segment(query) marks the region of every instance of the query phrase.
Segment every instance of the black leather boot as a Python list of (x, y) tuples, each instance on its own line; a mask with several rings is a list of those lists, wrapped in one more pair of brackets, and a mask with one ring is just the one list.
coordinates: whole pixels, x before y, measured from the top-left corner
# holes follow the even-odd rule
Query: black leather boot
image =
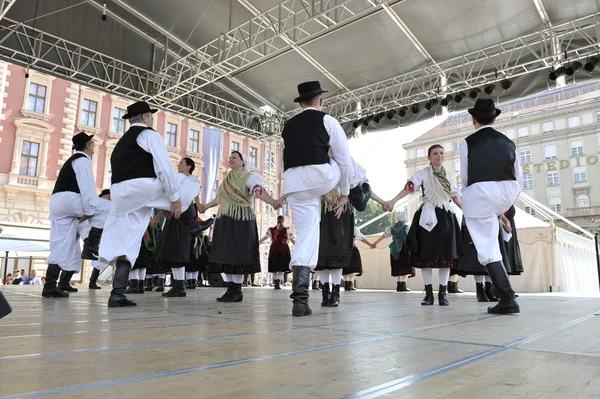
[(328, 307), (338, 307), (340, 302), (340, 285), (333, 285), (332, 287), (331, 294), (330, 294)]
[(397, 280), (397, 285), (396, 290), (397, 292), (401, 292), (401, 286), (402, 282), (398, 281)]
[(137, 283), (137, 293), (140, 294), (144, 294), (145, 288), (145, 281), (143, 280), (138, 280)]
[(197, 284), (197, 280), (195, 279), (190, 279), (189, 281), (188, 279), (189, 285), (189, 289), (194, 290), (196, 289)]
[(449, 304), (447, 296), (447, 287), (445, 286), (439, 285), (438, 297), (438, 301), (440, 306), (449, 306)]
[(454, 283), (453, 283), (455, 291), (454, 293), (464, 293), (464, 291), (459, 288), (459, 284), (460, 283), (456, 282)]
[(330, 293), (330, 288), (329, 283), (325, 283), (323, 286), (322, 293), (322, 299), (321, 306), (327, 307), (328, 305), (329, 307)]
[(145, 288), (144, 286), (145, 291), (152, 291), (153, 287), (153, 278), (146, 278), (145, 281)]
[(58, 284), (58, 288), (61, 290), (69, 292), (78, 292), (78, 289), (70, 285), (70, 281), (74, 273), (73, 271), (64, 271), (64, 269), (61, 273), (60, 278)]
[[(200, 236), (202, 232), (206, 230), (212, 226), (214, 222), (213, 218), (208, 219), (204, 221), (198, 221), (195, 212), (187, 212), (187, 210), (181, 214), (181, 220), (188, 231), (189, 235), (193, 237)], [(190, 207), (194, 208), (193, 205)]]
[(88, 288), (91, 289), (100, 289), (102, 288), (97, 285), (97, 280), (100, 274), (100, 270), (93, 268), (90, 278)]
[(350, 281), (348, 282), (349, 288), (349, 290), (352, 291), (357, 291), (356, 286), (354, 281)]
[(407, 287), (407, 282), (400, 282), (400, 292), (409, 292), (412, 290)]
[(320, 290), (319, 283), (319, 281), (317, 280), (313, 280), (312, 286), (312, 290), (318, 290), (316, 291)]
[(350, 291), (349, 285), (349, 281), (343, 281), (344, 285), (344, 291)]
[(300, 317), (312, 314), (312, 311), (309, 306), (309, 292), (308, 292), (310, 281), (310, 268), (305, 266), (293, 266), (293, 281), (292, 288), (293, 292), (290, 296), (293, 301), (292, 315), (295, 317)]
[(240, 283), (230, 283), (232, 284), (231, 288), (230, 295), (225, 298), (223, 298), (222, 302), (242, 302), (243, 300), (242, 284)]
[(128, 294), (137, 294), (138, 292), (138, 280), (129, 280), (125, 293)]
[(433, 305), (434, 303), (434, 299), (432, 285), (430, 284), (425, 286), (426, 295), (424, 299), (421, 303), (421, 305), (426, 306)]
[(455, 282), (449, 281), (447, 287), (448, 293), (464, 293), (464, 291), (458, 288), (458, 282)]
[(99, 246), (103, 229), (92, 227), (89, 233), (87, 238), (85, 239), (81, 256), (82, 259), (94, 260), (98, 260)]
[(131, 263), (125, 260), (118, 260), (116, 263), (113, 281), (113, 287), (108, 302), (108, 307), (118, 307), (137, 306), (136, 302), (128, 299), (125, 295), (125, 291), (131, 269)]
[(157, 281), (157, 289), (154, 291), (159, 292), (164, 292), (165, 284), (165, 278), (158, 278)]
[(478, 302), (489, 302), (489, 300), (487, 296), (486, 297), (485, 289), (483, 283), (476, 283), (476, 294)]
[(491, 302), (497, 302), (500, 300), (499, 299), (495, 292), (493, 283), (489, 282), (485, 282), (485, 291), (486, 295)]
[(46, 282), (44, 285), (42, 292), (42, 296), (46, 298), (50, 298), (54, 297), (58, 298), (63, 297), (69, 297), (68, 293), (57, 288), (57, 281), (60, 275), (61, 269), (58, 265), (54, 264), (49, 264), (46, 273)]
[(280, 290), (281, 288), (280, 283), (282, 282), (278, 279), (275, 279), (274, 282), (274, 289), (276, 290)]
[(183, 280), (174, 280), (174, 284), (173, 282), (172, 287), (168, 292), (162, 294), (163, 297), (186, 297), (187, 293), (186, 294), (185, 281)]
[(512, 288), (505, 268), (502, 262), (494, 262), (486, 265), (486, 268), (496, 291), (500, 296), (500, 300), (498, 304), (492, 307), (488, 307), (488, 313), (497, 314), (506, 314), (519, 313), (520, 309), (515, 299), (515, 293)]
[(233, 282), (227, 282), (226, 285), (227, 285), (227, 289), (225, 293), (222, 297), (216, 299), (217, 301), (222, 302), (230, 296), (233, 288)]

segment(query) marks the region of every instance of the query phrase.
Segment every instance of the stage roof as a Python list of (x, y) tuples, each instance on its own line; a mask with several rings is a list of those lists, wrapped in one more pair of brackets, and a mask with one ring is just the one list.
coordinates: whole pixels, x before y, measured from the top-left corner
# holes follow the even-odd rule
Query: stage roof
[[(448, 110), (460, 110), (473, 103), (468, 94), (472, 87), (494, 86), (492, 97), (505, 101), (545, 90), (549, 87), (548, 75), (553, 65), (580, 60), (584, 64), (600, 50), (598, 43), (600, 0), (566, 2), (558, 0), (288, 0), (106, 0), (106, 21), (102, 20), (104, 0), (2, 0), (2, 29), (0, 33), (0, 56), (7, 60), (126, 97), (145, 99), (165, 109), (203, 121), (211, 125), (253, 136), (266, 137), (267, 125), (258, 126), (255, 118), (264, 113), (262, 107), (269, 106), (283, 119), (295, 113), (296, 84), (317, 79), (328, 91), (326, 99), (328, 110), (351, 129), (352, 121), (408, 105), (407, 116), (370, 122), (369, 128), (388, 128), (426, 118), (441, 110), (439, 104), (428, 111), (423, 106), (429, 100), (463, 92), (468, 96), (460, 103), (451, 100)], [(591, 73), (582, 70), (567, 78), (567, 82), (587, 80), (598, 74), (600, 66)], [(512, 86), (505, 91), (499, 83), (507, 78)], [(418, 114), (411, 113), (410, 105), (421, 104)]]

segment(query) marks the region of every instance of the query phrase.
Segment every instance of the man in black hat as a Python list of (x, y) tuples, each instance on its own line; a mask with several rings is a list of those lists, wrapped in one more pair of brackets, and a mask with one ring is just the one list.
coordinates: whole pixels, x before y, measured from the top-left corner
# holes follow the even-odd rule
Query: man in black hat
[(105, 222), (110, 212), (110, 202), (111, 198), (109, 189), (104, 189), (99, 195), (97, 210), (96, 215), (90, 221), (90, 230), (87, 236), (84, 240), (84, 244), (82, 252), (82, 259), (92, 260), (91, 265), (93, 269), (89, 281), (88, 289), (102, 289), (97, 284), (97, 280), (100, 274), (107, 266), (104, 262), (99, 261), (98, 257), (99, 246)]
[(70, 280), (74, 273), (79, 273), (81, 266), (81, 250), (79, 242), (79, 238), (86, 227), (83, 221), (91, 218), (95, 215), (98, 202), (96, 195), (96, 184), (92, 166), (91, 158), (94, 152), (93, 136), (82, 132), (72, 138), (74, 154), (64, 163), (58, 175), (50, 201), (50, 214), (49, 219), (51, 223), (50, 236), (50, 254), (47, 259), (48, 267), (46, 274), (46, 281), (42, 293), (43, 297), (69, 297), (68, 292), (77, 292), (77, 289), (70, 285)]
[[(331, 116), (321, 111), (323, 104), (322, 94), (326, 92), (321, 89), (319, 81), (298, 84), (299, 96), (293, 100), (301, 105), (302, 111), (287, 122), (282, 133), (284, 141), (284, 194), (291, 207), (296, 229), (297, 239), (290, 263), (290, 267), (293, 272), (293, 316), (304, 316), (313, 313), (308, 305), (310, 271), (317, 266), (319, 246), (320, 197), (338, 186), (340, 196), (333, 208), (339, 218), (348, 199), (350, 188), (350, 175), (351, 161), (345, 132), (339, 123)], [(329, 150), (333, 154), (330, 161)]]
[[(153, 128), (153, 114), (158, 110), (152, 109), (146, 102), (140, 101), (127, 107), (127, 112), (122, 118), (130, 121), (130, 127), (116, 145), (111, 156), (111, 210), (105, 224), (100, 244), (99, 255), (100, 260), (116, 266), (112, 290), (108, 303), (108, 307), (136, 306), (135, 302), (124, 296), (131, 268), (139, 254), (141, 242), (154, 208), (171, 211), (176, 219), (188, 208), (200, 191), (200, 182), (189, 179), (183, 174), (175, 173), (168, 153), (162, 137)], [(201, 224), (195, 220), (183, 221), (193, 235), (208, 227)]]
[(465, 139), (460, 147), (462, 187), (462, 207), (466, 224), (478, 254), (478, 261), (485, 266), (499, 296), (500, 300), (496, 306), (488, 308), (488, 312), (498, 314), (519, 313), (519, 309), (503, 263), (498, 241), (499, 229), (499, 219), (517, 200), (522, 188), (522, 173), (515, 145), (512, 140), (491, 127), (501, 111), (495, 107), (492, 99), (479, 99), (469, 111), (476, 131)]

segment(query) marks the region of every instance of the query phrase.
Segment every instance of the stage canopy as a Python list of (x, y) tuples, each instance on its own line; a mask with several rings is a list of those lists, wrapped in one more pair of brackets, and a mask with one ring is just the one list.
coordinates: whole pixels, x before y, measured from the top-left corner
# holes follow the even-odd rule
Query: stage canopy
[[(261, 138), (278, 131), (278, 122), (296, 113), (294, 100), (297, 82), (319, 79), (327, 92), (327, 109), (350, 129), (366, 120), (369, 130), (403, 125), (440, 113), (442, 100), (448, 96), (448, 110), (461, 110), (474, 103), (470, 96), (489, 95), (502, 102), (543, 91), (556, 83), (547, 77), (554, 67), (569, 83), (593, 78), (598, 72), (597, 62), (600, 0), (566, 2), (561, 0), (240, 0), (1, 0), (0, 55), (3, 59), (132, 99), (144, 99), (160, 107), (218, 127)], [(264, 118), (264, 105), (275, 111), (276, 118)]]

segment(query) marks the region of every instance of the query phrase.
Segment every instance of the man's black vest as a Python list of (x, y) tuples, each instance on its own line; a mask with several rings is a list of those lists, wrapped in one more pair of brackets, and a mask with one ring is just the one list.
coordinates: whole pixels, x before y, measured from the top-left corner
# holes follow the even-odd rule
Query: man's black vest
[(516, 174), (514, 168), (516, 153), (516, 147), (513, 141), (501, 133), (488, 126), (472, 134), (466, 138), (468, 149), (468, 182), (468, 186), (476, 183), (490, 181), (505, 181), (516, 180)]
[(111, 183), (114, 184), (138, 178), (156, 178), (152, 154), (141, 148), (137, 143), (137, 138), (142, 131), (150, 128), (143, 126), (133, 126), (128, 129), (115, 146), (110, 159), (112, 172), (111, 179)]
[(327, 164), (331, 161), (328, 155), (330, 136), (325, 128), (323, 120), (326, 113), (316, 110), (305, 110), (288, 121), (285, 125), (282, 133), (282, 137), (284, 141), (283, 159), (284, 163), (284, 170), (294, 167), (312, 165)]
[(86, 155), (82, 153), (75, 153), (64, 163), (60, 171), (55, 184), (52, 194), (63, 192), (72, 192), (80, 194), (80, 189), (78, 185), (75, 172), (72, 165), (72, 162), (77, 159), (82, 157), (86, 157)]

